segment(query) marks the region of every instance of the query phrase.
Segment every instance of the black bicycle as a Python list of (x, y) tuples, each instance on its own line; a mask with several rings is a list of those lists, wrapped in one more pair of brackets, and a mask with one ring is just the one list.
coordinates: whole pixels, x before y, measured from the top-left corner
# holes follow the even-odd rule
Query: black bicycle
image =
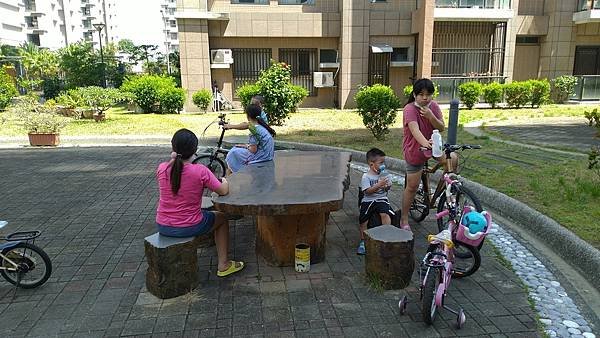
[(225, 120), (226, 114), (222, 113), (205, 128), (202, 134), (203, 139), (208, 128), (216, 122), (221, 129), (221, 133), (217, 143), (216, 147), (210, 147), (204, 152), (198, 153), (196, 158), (191, 162), (195, 164), (203, 164), (218, 178), (224, 177), (226, 172), (225, 158), (227, 155), (229, 150), (223, 148), (222, 145), (225, 132), (224, 124), (229, 122)]
[[(10, 283), (18, 287), (28, 289), (37, 287), (45, 283), (51, 275), (52, 269), (52, 265), (49, 257), (44, 250), (34, 244), (36, 238), (40, 236), (41, 231), (24, 231), (12, 233), (4, 237), (0, 237), (0, 240), (7, 242), (0, 245), (0, 274)], [(9, 223), (5, 221), (0, 221), (0, 229)]]

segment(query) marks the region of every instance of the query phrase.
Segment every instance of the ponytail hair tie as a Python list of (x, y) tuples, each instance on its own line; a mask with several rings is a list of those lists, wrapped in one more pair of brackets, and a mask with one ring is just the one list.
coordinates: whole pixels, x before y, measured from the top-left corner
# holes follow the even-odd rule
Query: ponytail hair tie
[(172, 151), (170, 155), (171, 159), (173, 159), (173, 160), (177, 158), (177, 157), (181, 158), (182, 156), (183, 155), (176, 153), (178, 152)]

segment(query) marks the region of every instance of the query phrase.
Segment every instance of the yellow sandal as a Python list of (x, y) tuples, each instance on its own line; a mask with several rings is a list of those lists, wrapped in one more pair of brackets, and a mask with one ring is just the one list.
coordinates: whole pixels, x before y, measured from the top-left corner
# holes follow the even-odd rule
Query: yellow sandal
[(222, 271), (217, 271), (217, 276), (220, 277), (224, 277), (239, 271), (243, 269), (245, 265), (244, 266), (244, 262), (240, 261), (238, 262), (231, 260), (229, 266), (226, 270)]

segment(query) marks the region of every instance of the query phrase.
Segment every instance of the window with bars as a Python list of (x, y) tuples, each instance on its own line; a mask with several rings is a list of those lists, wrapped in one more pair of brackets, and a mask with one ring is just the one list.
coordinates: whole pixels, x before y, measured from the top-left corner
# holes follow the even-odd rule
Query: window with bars
[(576, 48), (573, 75), (600, 75), (600, 46), (577, 46)]
[(369, 85), (378, 84), (389, 85), (389, 73), (391, 54), (393, 53), (372, 53), (372, 51), (369, 55), (369, 71), (368, 75), (369, 79)]
[(307, 89), (310, 96), (317, 95), (316, 90), (313, 85), (313, 74), (317, 69), (317, 49), (279, 49), (279, 60), (290, 65), (291, 69), (291, 82), (296, 85), (301, 86)]
[(261, 71), (268, 68), (270, 66), (270, 62), (272, 55), (272, 50), (269, 48), (242, 48), (238, 49), (232, 49), (232, 56), (234, 61), (233, 66), (233, 74), (234, 98), (237, 89), (245, 84), (253, 83), (257, 81)]

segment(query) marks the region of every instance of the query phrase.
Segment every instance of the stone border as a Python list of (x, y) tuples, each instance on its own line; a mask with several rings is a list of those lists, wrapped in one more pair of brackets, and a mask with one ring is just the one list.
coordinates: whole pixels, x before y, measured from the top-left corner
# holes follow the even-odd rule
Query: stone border
[[(462, 178), (463, 184), (473, 192), (482, 202), (503, 217), (514, 221), (518, 224), (527, 225), (527, 228), (522, 228), (544, 242), (558, 254), (564, 260), (576, 268), (587, 281), (596, 289), (600, 291), (600, 251), (581, 239), (573, 233), (552, 219), (521, 202), (499, 192), (475, 182)], [(278, 146), (287, 147), (300, 150), (307, 150), (344, 151), (351, 152), (353, 161), (366, 163), (366, 157), (365, 152), (361, 152), (351, 149), (336, 147), (285, 141), (275, 141)], [(386, 157), (386, 167), (393, 170), (405, 172), (405, 161), (396, 158)]]

